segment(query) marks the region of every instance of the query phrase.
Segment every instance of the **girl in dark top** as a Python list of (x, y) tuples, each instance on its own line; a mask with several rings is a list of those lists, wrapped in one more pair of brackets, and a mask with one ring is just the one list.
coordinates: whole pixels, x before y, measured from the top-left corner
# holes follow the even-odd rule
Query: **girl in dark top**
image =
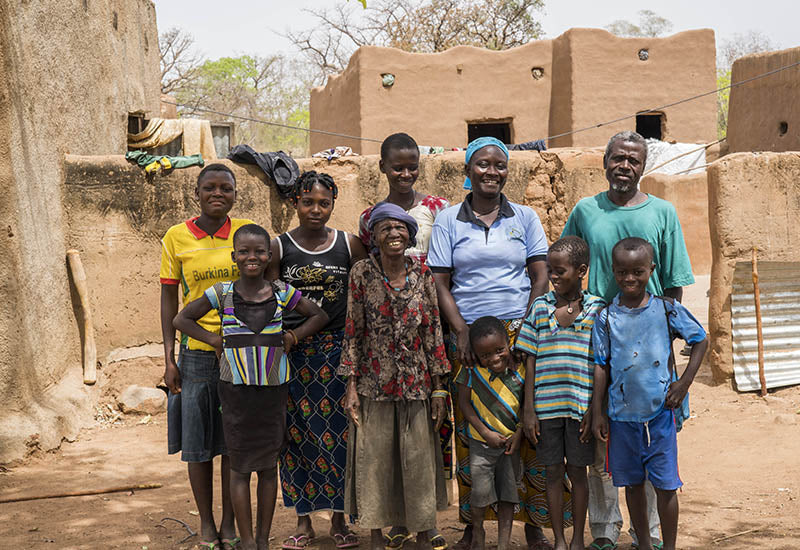
[[(367, 255), (359, 239), (352, 235), (326, 226), (333, 210), (338, 191), (330, 175), (308, 171), (298, 179), (293, 197), (300, 226), (271, 241), (272, 257), (268, 277), (281, 280), (296, 288), (325, 311), (331, 320), (322, 331), (301, 341), (290, 354), (291, 374), (287, 419), (289, 442), (281, 457), (280, 475), (284, 506), (295, 508), (298, 517), (297, 530), (281, 545), (288, 550), (302, 550), (315, 537), (310, 513), (329, 509), (332, 513), (330, 533), (334, 538), (338, 549), (358, 547), (358, 539), (347, 527), (344, 516), (344, 478), (345, 474), (348, 420), (340, 405), (345, 393), (345, 381), (335, 373), (339, 363), (346, 315), (348, 279), (351, 265)], [(304, 320), (300, 315), (288, 314), (285, 320), (286, 327), (291, 328)]]

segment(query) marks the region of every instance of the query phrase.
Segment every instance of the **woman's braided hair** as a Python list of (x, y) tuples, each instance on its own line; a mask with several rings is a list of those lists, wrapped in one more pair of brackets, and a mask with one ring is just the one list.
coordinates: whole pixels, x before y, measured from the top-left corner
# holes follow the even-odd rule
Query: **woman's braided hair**
[(333, 179), (329, 174), (321, 173), (312, 170), (302, 173), (295, 183), (292, 196), (292, 201), (296, 207), (303, 193), (309, 193), (314, 185), (318, 184), (331, 191), (334, 202), (338, 195), (338, 188)]

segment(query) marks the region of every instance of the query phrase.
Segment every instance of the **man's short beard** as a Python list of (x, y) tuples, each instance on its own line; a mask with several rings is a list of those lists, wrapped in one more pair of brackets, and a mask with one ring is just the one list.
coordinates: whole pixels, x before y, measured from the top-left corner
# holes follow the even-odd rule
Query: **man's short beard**
[(636, 189), (637, 185), (632, 183), (628, 183), (624, 184), (620, 183), (611, 183), (611, 189), (616, 192), (622, 194), (629, 193), (632, 189)]

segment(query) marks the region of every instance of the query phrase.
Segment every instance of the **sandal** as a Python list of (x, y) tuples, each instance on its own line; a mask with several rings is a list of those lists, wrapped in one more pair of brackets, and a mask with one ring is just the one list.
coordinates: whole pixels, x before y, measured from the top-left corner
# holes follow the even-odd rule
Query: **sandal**
[(594, 541), (587, 547), (591, 550), (614, 550), (617, 548), (617, 544), (611, 543), (607, 543), (602, 545)]
[(285, 550), (304, 550), (312, 540), (308, 535), (304, 534), (294, 535), (288, 537), (282, 544), (281, 548)]
[(343, 549), (354, 548), (359, 546), (359, 541), (357, 536), (352, 532), (348, 531), (347, 533), (337, 533), (333, 534), (337, 549)]
[(220, 544), (218, 539), (214, 540), (216, 541), (206, 542), (202, 541), (197, 543), (195, 547), (196, 548), (198, 547), (203, 549), (210, 550), (215, 550), (218, 546)]
[(385, 542), (385, 550), (397, 550), (403, 547), (405, 542), (412, 539), (414, 537), (409, 533), (399, 533), (393, 536), (388, 535), (388, 534), (384, 536)]
[(448, 548), (448, 544), (445, 538), (439, 533), (435, 534), (430, 540), (433, 550), (445, 550)]
[(241, 541), (240, 537), (235, 537), (231, 539), (222, 538), (221, 540), (222, 550), (235, 550)]

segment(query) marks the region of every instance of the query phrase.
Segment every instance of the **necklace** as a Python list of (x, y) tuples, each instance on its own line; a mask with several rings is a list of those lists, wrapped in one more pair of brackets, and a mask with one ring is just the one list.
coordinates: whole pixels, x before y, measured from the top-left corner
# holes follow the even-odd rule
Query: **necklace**
[(406, 265), (405, 269), (405, 281), (404, 286), (398, 288), (391, 285), (390, 281), (388, 277), (385, 273), (382, 264), (380, 267), (382, 276), (386, 285), (390, 288), (396, 292), (399, 292), (408, 288), (409, 283), (408, 268)]
[(580, 292), (579, 292), (577, 297), (572, 299), (568, 299), (558, 293), (556, 293), (557, 296), (563, 300), (567, 302), (567, 313), (571, 314), (574, 313), (574, 309), (572, 306), (571, 302), (578, 302), (580, 301), (582, 297)]

